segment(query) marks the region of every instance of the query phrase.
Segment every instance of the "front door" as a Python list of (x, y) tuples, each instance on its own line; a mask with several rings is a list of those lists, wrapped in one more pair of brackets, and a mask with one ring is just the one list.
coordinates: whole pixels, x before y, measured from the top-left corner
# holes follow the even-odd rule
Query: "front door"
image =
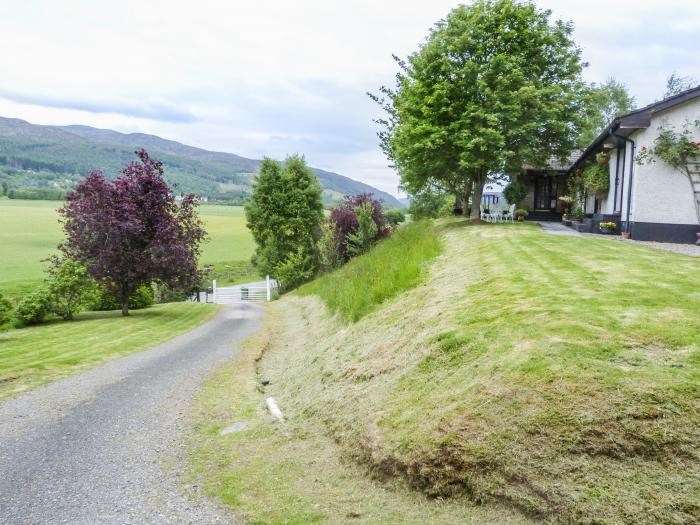
[(557, 202), (557, 186), (555, 177), (539, 176), (535, 180), (535, 210), (548, 211), (555, 211)]

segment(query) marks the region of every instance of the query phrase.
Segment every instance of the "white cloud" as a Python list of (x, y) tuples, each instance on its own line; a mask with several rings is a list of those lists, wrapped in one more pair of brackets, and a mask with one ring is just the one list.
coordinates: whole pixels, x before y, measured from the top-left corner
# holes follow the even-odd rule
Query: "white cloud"
[[(447, 14), (456, 1), (281, 1), (254, 2), (201, 0), (195, 3), (166, 1), (6, 0), (0, 6), (0, 114), (45, 124), (86, 124), (128, 132), (146, 132), (198, 146), (254, 157), (267, 155), (282, 159), (287, 153), (302, 152), (313, 165), (342, 173), (395, 193), (399, 181), (379, 152), (372, 120), (380, 111), (364, 94), (392, 81), (396, 68), (390, 54), (404, 56), (416, 49), (433, 23)], [(538, 5), (552, 9), (557, 17), (574, 20), (577, 37), (591, 66), (586, 73), (587, 79), (601, 81), (611, 75), (626, 83), (640, 104), (659, 96), (666, 78), (673, 70), (700, 79), (695, 36), (700, 28), (700, 4), (688, 1), (587, 1), (541, 0)]]

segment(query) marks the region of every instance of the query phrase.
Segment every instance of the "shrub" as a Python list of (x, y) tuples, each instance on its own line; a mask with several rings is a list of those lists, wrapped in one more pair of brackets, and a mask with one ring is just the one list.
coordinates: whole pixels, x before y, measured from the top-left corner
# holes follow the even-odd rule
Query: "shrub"
[(372, 217), (373, 209), (370, 203), (366, 202), (354, 208), (358, 223), (357, 230), (347, 234), (346, 239), (347, 244), (346, 249), (351, 256), (356, 256), (367, 252), (377, 239), (378, 227)]
[[(164, 284), (157, 284), (154, 286), (155, 290), (153, 291), (154, 297), (154, 302), (161, 303), (183, 302), (187, 300), (200, 290), (190, 290), (174, 288), (168, 286)], [(206, 289), (209, 287), (207, 286), (201, 286), (197, 288)], [(143, 308), (151, 305), (141, 306)]]
[(514, 214), (516, 218), (516, 219), (521, 220), (528, 216), (529, 212), (525, 209), (521, 208), (515, 210)]
[(411, 196), (408, 211), (413, 220), (428, 219), (436, 218), (442, 215), (449, 215), (454, 206), (452, 197), (443, 193), (437, 193), (430, 191), (425, 191)]
[(49, 299), (48, 307), (50, 311), (65, 320), (72, 320), (76, 314), (94, 304), (97, 290), (96, 285), (89, 275), (85, 267), (78, 262), (68, 259), (53, 258), (46, 281), (46, 288)]
[(517, 180), (512, 180), (506, 187), (503, 191), (503, 195), (504, 195), (509, 204), (519, 205), (525, 198), (527, 196), (528, 190), (525, 184)]
[(0, 292), (0, 331), (5, 326), (12, 320), (13, 316), (13, 311), (12, 304)]
[(607, 193), (609, 190), (609, 173), (608, 166), (596, 164), (589, 164), (585, 169), (583, 173), (584, 188), (592, 193), (597, 195)]
[[(129, 300), (128, 304), (129, 308), (134, 310), (146, 308), (154, 304), (155, 300), (155, 294), (152, 285), (150, 283), (140, 285), (136, 290), (129, 295)], [(94, 310), (106, 311), (117, 310), (121, 308), (120, 302), (118, 294), (111, 290), (103, 287), (98, 290), (97, 294), (97, 298), (94, 305)], [(173, 302), (171, 301), (161, 301), (164, 302)]]
[(340, 252), (340, 241), (338, 232), (333, 223), (326, 221), (322, 227), (322, 233), (318, 243), (319, 257), (319, 266), (322, 271), (330, 271), (338, 267), (342, 264), (342, 258)]
[(356, 212), (359, 207), (366, 204), (371, 208), (371, 217), (376, 226), (376, 232), (374, 241), (388, 236), (391, 230), (387, 223), (381, 202), (373, 198), (371, 194), (365, 193), (355, 196), (346, 196), (343, 202), (338, 206), (331, 210), (330, 220), (334, 225), (338, 233), (339, 239), (339, 251), (342, 258), (345, 261), (353, 255), (348, 250), (348, 235), (354, 233), (360, 226)]
[(47, 290), (42, 287), (35, 290), (31, 293), (25, 296), (19, 303), (16, 309), (17, 318), (25, 325), (35, 325), (43, 322), (49, 310), (49, 296)]
[(386, 212), (385, 216), (387, 221), (392, 228), (395, 228), (406, 220), (406, 212), (402, 209), (396, 208), (390, 210)]
[(297, 287), (312, 278), (315, 272), (315, 267), (313, 257), (309, 254), (304, 252), (303, 248), (299, 247), (296, 252), (289, 254), (283, 262), (277, 265), (275, 269), (275, 275), (280, 282), (283, 290), (287, 291)]

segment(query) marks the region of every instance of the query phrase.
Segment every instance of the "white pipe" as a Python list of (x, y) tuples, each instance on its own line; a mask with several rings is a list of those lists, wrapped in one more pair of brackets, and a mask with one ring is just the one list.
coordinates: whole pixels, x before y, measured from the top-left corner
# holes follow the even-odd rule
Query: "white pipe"
[(212, 302), (215, 303), (217, 302), (217, 293), (216, 284), (216, 280), (215, 278), (212, 282), (213, 298)]
[(266, 400), (267, 407), (272, 416), (276, 418), (281, 421), (285, 420), (284, 419), (283, 415), (279, 407), (276, 402), (272, 397), (268, 397)]
[(266, 278), (266, 282), (267, 298), (267, 302), (270, 302), (271, 298), (270, 279), (269, 275), (267, 275)]

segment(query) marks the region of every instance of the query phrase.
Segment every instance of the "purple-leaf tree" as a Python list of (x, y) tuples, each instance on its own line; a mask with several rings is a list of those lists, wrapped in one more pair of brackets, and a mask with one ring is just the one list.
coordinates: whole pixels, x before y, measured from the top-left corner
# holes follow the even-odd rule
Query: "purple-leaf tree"
[(113, 181), (108, 180), (101, 171), (93, 171), (67, 196), (65, 206), (59, 210), (67, 239), (59, 248), (69, 257), (83, 264), (94, 279), (113, 290), (120, 299), (122, 315), (128, 315), (128, 297), (140, 284), (157, 281), (176, 288), (191, 288), (199, 282), (201, 276), (197, 266), (201, 242), (206, 235), (197, 212), (197, 202), (194, 195), (186, 195), (178, 205), (171, 190), (163, 178), (162, 163), (150, 158), (144, 149), (135, 152), (140, 160), (129, 164), (121, 170), (121, 175)]

